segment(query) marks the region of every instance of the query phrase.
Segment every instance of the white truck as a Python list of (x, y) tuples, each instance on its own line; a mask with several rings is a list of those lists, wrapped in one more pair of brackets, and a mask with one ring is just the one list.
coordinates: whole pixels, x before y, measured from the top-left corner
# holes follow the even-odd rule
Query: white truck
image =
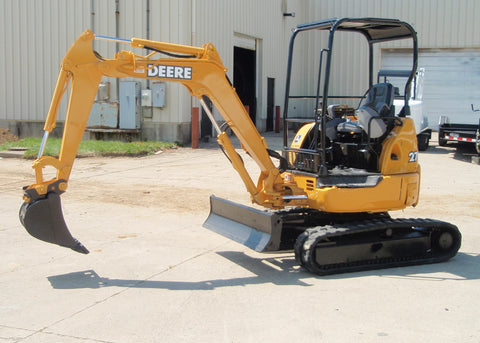
[[(413, 87), (411, 87), (411, 92), (409, 101), (410, 111), (410, 116), (414, 121), (417, 134), (418, 148), (420, 151), (424, 151), (428, 149), (432, 131), (432, 129), (428, 127), (428, 118), (423, 115), (423, 103), (422, 99), (423, 95), (423, 81), (425, 72), (424, 68), (419, 68), (413, 81)], [(410, 71), (404, 70), (380, 69), (378, 73), (378, 83), (382, 78), (384, 82), (391, 82), (395, 87), (395, 79), (403, 79), (408, 78)], [(404, 106), (404, 95), (401, 95), (398, 87), (396, 87), (394, 92), (396, 92), (394, 102), (396, 116)]]

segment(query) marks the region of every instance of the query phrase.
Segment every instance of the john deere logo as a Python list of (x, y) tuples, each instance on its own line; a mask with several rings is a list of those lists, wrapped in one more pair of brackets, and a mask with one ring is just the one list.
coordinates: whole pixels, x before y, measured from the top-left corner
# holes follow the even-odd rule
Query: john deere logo
[(167, 65), (158, 65), (148, 64), (147, 77), (169, 78), (174, 79), (192, 79), (192, 67), (187, 67)]

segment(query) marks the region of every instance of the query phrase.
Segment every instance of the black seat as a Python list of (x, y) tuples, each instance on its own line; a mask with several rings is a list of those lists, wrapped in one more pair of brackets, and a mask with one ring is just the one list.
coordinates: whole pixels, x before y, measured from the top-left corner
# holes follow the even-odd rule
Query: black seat
[(394, 108), (393, 104), (394, 96), (394, 88), (392, 84), (388, 83), (379, 83), (372, 86), (367, 95), (365, 103), (362, 107), (368, 106), (376, 110), (379, 115), (383, 117), (387, 117), (394, 116)]
[(381, 118), (388, 117), (394, 117), (395, 111), (393, 104), (394, 96), (394, 88), (392, 84), (388, 83), (380, 83), (372, 86), (368, 92), (365, 103), (356, 112), (358, 120), (357, 122), (348, 122), (340, 123), (337, 127), (337, 132), (349, 132), (360, 133), (364, 131), (368, 137), (373, 139), (378, 138), (385, 134), (387, 127), (386, 122)]

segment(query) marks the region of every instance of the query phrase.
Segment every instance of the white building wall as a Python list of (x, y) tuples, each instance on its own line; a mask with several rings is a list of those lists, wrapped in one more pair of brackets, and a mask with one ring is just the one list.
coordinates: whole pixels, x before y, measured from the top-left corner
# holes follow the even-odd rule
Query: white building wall
[[(236, 34), (245, 35), (258, 41), (257, 54), (259, 58), (257, 123), (261, 129), (266, 115), (266, 78), (271, 77), (276, 78), (275, 91), (275, 105), (283, 105), (284, 85), (288, 43), (292, 28), (300, 23), (333, 17), (360, 16), (397, 18), (411, 23), (418, 32), (420, 48), (467, 48), (480, 49), (480, 3), (476, 0), (402, 0), (396, 1), (374, 0), (325, 0), (319, 1), (286, 0), (150, 0), (150, 39), (198, 46), (211, 42), (216, 46), (227, 68), (229, 77), (233, 79), (233, 42)], [(0, 71), (4, 77), (0, 87), (0, 124), (15, 129), (19, 126), (14, 122), (19, 121), (37, 124), (34, 131), (25, 129), (23, 133), (38, 134), (47, 112), (62, 58), (70, 45), (79, 34), (92, 26), (97, 34), (117, 36), (115, 8), (118, 3), (119, 36), (123, 38), (138, 37), (147, 38), (146, 20), (147, 0), (138, 1), (118, 0), (93, 0), (93, 22), (91, 1), (41, 0), (0, 0), (0, 39), (2, 51), (0, 55)], [(342, 47), (350, 46), (360, 52), (356, 55), (338, 55), (331, 91), (355, 94), (364, 89), (367, 82), (366, 72), (356, 72), (356, 65), (364, 62), (362, 42), (348, 37)], [(167, 84), (167, 107), (155, 112), (150, 122), (181, 124), (184, 131), (190, 122), (191, 107), (198, 105), (181, 85)], [(305, 65), (311, 65), (317, 57), (311, 53), (317, 49), (317, 42), (308, 42), (298, 47), (300, 54), (304, 53)], [(96, 42), (94, 47), (106, 57), (112, 57), (115, 51), (115, 43)], [(296, 71), (306, 76), (305, 84), (312, 83), (314, 73), (305, 68)], [(59, 111), (59, 121), (63, 120), (66, 107), (65, 101)], [(395, 42), (385, 48), (400, 48), (405, 45), (401, 42)], [(284, 17), (282, 12), (295, 12), (296, 17)], [(116, 94), (116, 81), (112, 80), (112, 96)], [(381, 58), (381, 49), (377, 53), (378, 68)]]
[[(402, 1), (364, 0), (360, 1), (350, 0), (324, 0), (320, 2), (312, 2), (312, 15), (307, 18), (307, 21), (332, 17), (359, 17), (363, 16), (396, 18), (408, 22), (413, 26), (417, 33), (420, 52), (419, 61), (419, 67), (426, 67), (421, 64), (424, 56), (434, 54), (441, 56), (456, 56), (457, 61), (469, 53), (471, 62), (480, 55), (480, 21), (476, 20), (480, 14), (480, 2), (475, 0), (445, 1), (429, 0)], [(448, 115), (453, 120), (464, 122), (464, 116), (472, 116), (469, 107), (471, 102), (477, 103), (480, 98), (480, 90), (474, 80), (468, 81), (471, 77), (458, 80), (462, 77), (459, 73), (449, 81), (445, 81), (440, 85), (432, 84), (435, 71), (425, 69), (424, 113), (428, 118), (430, 127), (436, 129), (440, 115)], [(355, 53), (337, 54), (332, 71), (331, 86), (331, 94), (342, 92), (351, 95), (360, 95), (368, 88), (368, 76), (365, 70), (358, 70), (367, 67), (366, 53)], [(374, 71), (378, 70), (382, 64), (382, 60), (390, 54), (398, 52), (402, 54), (402, 48), (411, 47), (411, 40), (402, 40), (383, 44), (375, 47), (375, 58)], [(360, 45), (366, 46), (360, 37), (355, 40), (336, 40), (335, 49), (340, 50), (353, 47), (354, 52), (364, 49)], [(441, 96), (437, 91), (448, 92), (448, 96)], [(467, 86), (469, 94), (462, 94)], [(445, 67), (445, 74), (449, 71)], [(471, 100), (461, 102), (467, 98)]]
[[(480, 23), (478, 19), (480, 15), (480, 2), (475, 0), (461, 0), (457, 1), (443, 0), (411, 0), (395, 1), (373, 0), (324, 0), (310, 2), (310, 8), (305, 21), (311, 21), (336, 17), (378, 17), (395, 18), (407, 22), (413, 26), (417, 33), (420, 49), (459, 48), (471, 48), (480, 49)], [(357, 65), (366, 65), (365, 54), (342, 54), (337, 56), (336, 67), (331, 71), (334, 76), (331, 91), (342, 90), (347, 94), (354, 94), (368, 86), (368, 75), (362, 72), (358, 73)], [(393, 48), (398, 49), (411, 46), (408, 40), (379, 45), (376, 50), (375, 70), (380, 67), (381, 57), (381, 49)], [(361, 40), (352, 38), (339, 43), (338, 50), (348, 47), (362, 51), (364, 44)]]
[(46, 115), (58, 74), (59, 66), (65, 52), (76, 37), (89, 25), (88, 2), (84, 1), (38, 0), (6, 0), (0, 2), (0, 50), (0, 70), (2, 77), (0, 84), (0, 119), (9, 120), (43, 121)]
[[(276, 0), (257, 1), (253, 0), (228, 0), (224, 1), (212, 0), (196, 0), (196, 45), (212, 42), (219, 52), (225, 66), (230, 70), (226, 73), (233, 82), (233, 56), (235, 36), (243, 36), (256, 40), (257, 44), (256, 50), (257, 54), (257, 127), (261, 130), (265, 128), (267, 100), (267, 78), (275, 78), (275, 105), (283, 105), (284, 88), (287, 57), (288, 43), (292, 28), (303, 21), (302, 11), (305, 6), (303, 1), (294, 1), (288, 2)], [(283, 9), (297, 13), (295, 18), (283, 16)]]
[[(147, 27), (147, 1), (131, 1), (121, 0), (117, 2), (113, 1), (104, 1), (94, 0), (94, 6), (96, 11), (94, 29), (97, 34), (112, 36), (129, 39), (133, 37), (140, 38), (147, 38), (152, 40), (191, 45), (191, 32), (190, 25), (191, 19), (190, 0), (172, 0), (150, 1), (150, 16), (149, 27)], [(167, 106), (163, 109), (154, 109), (153, 116), (146, 122), (169, 123), (184, 123), (190, 121), (191, 109), (191, 101), (189, 93), (183, 86), (172, 83), (167, 83), (166, 102)], [(112, 58), (116, 50), (116, 44), (111, 42), (95, 41), (96, 48), (104, 57)], [(112, 99), (116, 99), (116, 79), (104, 77), (103, 82), (110, 82)], [(140, 55), (147, 55), (146, 49), (133, 49), (134, 52)], [(130, 46), (123, 44), (119, 44), (119, 49), (132, 50)], [(142, 88), (148, 87), (147, 80), (134, 79), (142, 83)], [(115, 12), (118, 12), (118, 33), (116, 27)], [(134, 80), (132, 77), (124, 80)], [(170, 137), (175, 140), (174, 136)]]

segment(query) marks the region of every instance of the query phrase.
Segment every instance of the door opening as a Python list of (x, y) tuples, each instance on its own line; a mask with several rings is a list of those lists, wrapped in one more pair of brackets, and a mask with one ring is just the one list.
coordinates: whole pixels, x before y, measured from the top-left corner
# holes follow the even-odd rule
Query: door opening
[(234, 46), (234, 79), (233, 84), (243, 104), (244, 105), (249, 107), (249, 111), (250, 117), (256, 126), (256, 51), (242, 48)]
[(267, 114), (266, 127), (266, 131), (273, 131), (274, 129), (274, 119), (275, 101), (274, 97), (275, 89), (275, 79), (273, 78), (267, 78)]

